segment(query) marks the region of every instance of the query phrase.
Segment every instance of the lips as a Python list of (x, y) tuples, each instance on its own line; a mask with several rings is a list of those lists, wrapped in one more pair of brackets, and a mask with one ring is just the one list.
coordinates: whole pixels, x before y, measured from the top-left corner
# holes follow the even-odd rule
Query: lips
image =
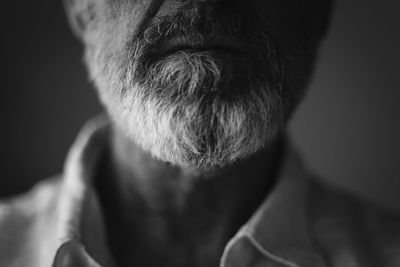
[(200, 36), (194, 37), (186, 36), (188, 37), (176, 37), (166, 41), (161, 45), (160, 53), (165, 56), (181, 51), (201, 52), (202, 51), (213, 51), (219, 53), (226, 53), (240, 55), (246, 55), (250, 56), (251, 46), (247, 44), (240, 40), (234, 38), (220, 37), (204, 37)]

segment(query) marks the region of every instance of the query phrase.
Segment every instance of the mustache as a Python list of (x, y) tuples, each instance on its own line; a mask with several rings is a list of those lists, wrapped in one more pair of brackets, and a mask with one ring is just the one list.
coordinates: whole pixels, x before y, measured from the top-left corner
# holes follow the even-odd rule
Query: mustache
[(253, 48), (268, 56), (272, 54), (276, 54), (278, 50), (268, 28), (263, 23), (257, 14), (245, 14), (233, 8), (226, 8), (223, 10), (206, 6), (200, 7), (188, 7), (184, 5), (172, 13), (154, 18), (148, 25), (140, 31), (133, 42), (137, 50), (138, 46), (143, 57), (150, 57), (155, 55), (160, 52), (167, 42), (174, 39), (185, 39), (188, 43), (195, 44), (213, 45), (218, 44), (245, 49)]
[(284, 55), (271, 35), (267, 25), (264, 25), (258, 15), (235, 11), (234, 7), (222, 10), (214, 8), (195, 8), (184, 5), (174, 12), (154, 18), (141, 30), (126, 43), (126, 57), (121, 60), (128, 61), (134, 76), (140, 84), (145, 83), (152, 68), (162, 61), (168, 58), (169, 44), (173, 43), (172, 51), (202, 47), (206, 50), (215, 48), (230, 49), (245, 55), (252, 60), (258, 70), (263, 70), (264, 75), (268, 76), (271, 81), (281, 82), (284, 70), (283, 65)]

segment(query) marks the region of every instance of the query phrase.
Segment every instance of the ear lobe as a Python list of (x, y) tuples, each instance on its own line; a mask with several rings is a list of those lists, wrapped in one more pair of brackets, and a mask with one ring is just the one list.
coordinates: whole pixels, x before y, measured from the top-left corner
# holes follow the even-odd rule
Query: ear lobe
[(68, 21), (74, 34), (81, 40), (83, 40), (87, 31), (93, 23), (95, 19), (96, 12), (95, 11), (95, 2), (98, 0), (63, 0), (65, 9), (67, 16)]

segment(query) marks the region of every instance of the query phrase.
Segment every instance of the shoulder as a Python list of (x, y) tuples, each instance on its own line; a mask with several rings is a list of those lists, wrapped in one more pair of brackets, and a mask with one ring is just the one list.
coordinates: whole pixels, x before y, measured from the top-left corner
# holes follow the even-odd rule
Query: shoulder
[(0, 266), (18, 266), (18, 263), (15, 263), (16, 260), (21, 261), (29, 257), (34, 246), (35, 240), (40, 238), (40, 232), (46, 228), (46, 224), (50, 223), (53, 214), (55, 209), (57, 197), (60, 187), (60, 177), (56, 176), (40, 182), (29, 191), (23, 194), (6, 199), (0, 201)]
[(308, 212), (310, 227), (315, 244), (322, 253), (333, 266), (345, 266), (349, 262), (354, 263), (354, 266), (374, 266), (391, 267), (400, 266), (400, 216), (375, 205), (341, 189), (335, 187), (321, 182), (313, 181), (309, 195)]

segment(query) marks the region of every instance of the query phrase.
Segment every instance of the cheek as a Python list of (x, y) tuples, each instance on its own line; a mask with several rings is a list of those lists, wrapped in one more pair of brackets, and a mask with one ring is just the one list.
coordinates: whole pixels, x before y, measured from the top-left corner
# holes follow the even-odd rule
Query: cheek
[(139, 31), (150, 19), (151, 11), (154, 7), (154, 3), (160, 0), (107, 0), (101, 7), (99, 22), (100, 28), (99, 30), (104, 32), (106, 28), (107, 36), (103, 36), (103, 38), (107, 38), (111, 35), (113, 39), (117, 38), (116, 42), (118, 42), (122, 39), (127, 40), (129, 37), (129, 40), (135, 37)]
[[(124, 25), (133, 37), (135, 36), (155, 18), (161, 7), (165, 2), (171, 2), (166, 0), (120, 0), (120, 3), (113, 9), (117, 11), (113, 19), (119, 23)], [(176, 0), (172, 1), (172, 2), (176, 3)]]

